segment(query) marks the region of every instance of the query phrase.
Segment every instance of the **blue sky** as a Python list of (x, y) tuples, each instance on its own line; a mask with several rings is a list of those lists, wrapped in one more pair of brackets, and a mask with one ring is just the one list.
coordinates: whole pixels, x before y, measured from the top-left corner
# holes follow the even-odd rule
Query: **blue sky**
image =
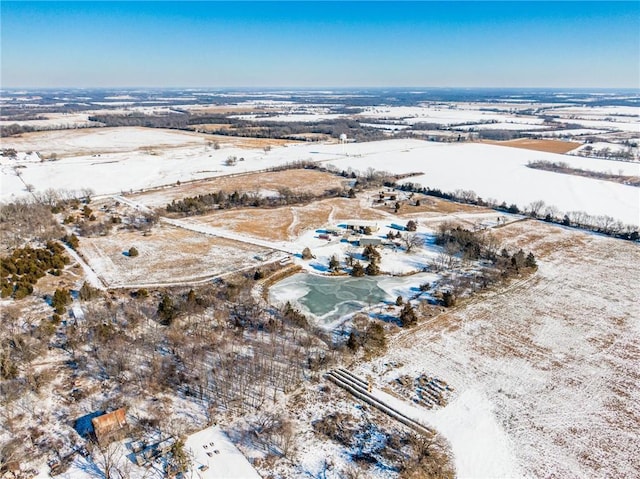
[(1, 87), (312, 87), (413, 86), (436, 87), (575, 87), (640, 88), (640, 2), (353, 2), (13, 2), (1, 0)]

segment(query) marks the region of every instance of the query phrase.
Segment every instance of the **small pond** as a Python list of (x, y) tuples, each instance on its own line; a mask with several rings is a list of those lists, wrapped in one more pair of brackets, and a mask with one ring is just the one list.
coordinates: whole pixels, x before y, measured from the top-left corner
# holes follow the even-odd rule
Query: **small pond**
[(377, 304), (384, 301), (394, 301), (399, 294), (405, 297), (417, 291), (417, 286), (425, 281), (433, 280), (435, 275), (423, 274), (399, 278), (379, 276), (374, 278), (370, 277), (355, 278), (346, 276), (336, 277), (323, 276), (305, 273), (297, 273), (274, 284), (269, 290), (269, 300), (273, 303), (282, 303), (289, 301), (301, 308), (302, 312), (313, 315), (321, 325), (329, 325), (346, 315), (356, 312), (364, 307)]

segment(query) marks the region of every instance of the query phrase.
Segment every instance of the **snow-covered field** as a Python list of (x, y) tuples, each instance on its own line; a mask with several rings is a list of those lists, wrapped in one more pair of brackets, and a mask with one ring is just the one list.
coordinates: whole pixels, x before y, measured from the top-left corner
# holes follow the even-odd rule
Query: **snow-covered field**
[(602, 142), (592, 142), (594, 143), (585, 144), (569, 152), (568, 154), (600, 157), (605, 150), (612, 153), (628, 152), (633, 160), (638, 160), (638, 147), (631, 147), (620, 143)]
[(377, 143), (359, 145), (359, 156), (350, 156), (331, 162), (334, 166), (363, 171), (370, 167), (395, 173), (424, 172), (423, 176), (409, 178), (407, 181), (447, 191), (454, 191), (458, 189), (472, 190), (485, 199), (492, 198), (525, 207), (534, 201), (543, 200), (548, 205), (553, 205), (562, 211), (585, 211), (593, 215), (608, 215), (628, 224), (640, 225), (640, 189), (630, 186), (587, 178), (532, 169), (525, 165), (531, 161), (562, 161), (576, 168), (640, 176), (640, 165), (636, 163), (604, 161), (528, 150), (517, 150), (500, 146), (473, 143), (449, 144), (403, 140), (391, 140), (383, 143), (379, 151), (372, 150)]
[(487, 295), (462, 308), (428, 320), (417, 328), (403, 332), (393, 340), (385, 357), (362, 365), (357, 372), (363, 377), (372, 372), (381, 387), (405, 373), (413, 377), (424, 373), (444, 379), (457, 392), (449, 405), (438, 412), (424, 412), (420, 417), (437, 428), (450, 441), (459, 477), (636, 477), (640, 464), (638, 457), (640, 418), (639, 360), (640, 310), (637, 298), (640, 258), (640, 250), (633, 244), (532, 222), (524, 222), (503, 228), (502, 234), (513, 247), (531, 247), (538, 259), (539, 271), (526, 281), (517, 281), (504, 291)]
[[(257, 267), (263, 262), (255, 257), (269, 257), (270, 250), (264, 247), (236, 242), (222, 238), (216, 238), (165, 224), (155, 227), (150, 236), (144, 237), (138, 232), (118, 232), (108, 236), (93, 238), (83, 238), (80, 249), (90, 266), (109, 287), (142, 287), (204, 280), (213, 276), (252, 267)], [(125, 253), (133, 245), (139, 250), (139, 257), (129, 257)]]
[(191, 146), (198, 145), (204, 148), (205, 140), (202, 136), (192, 133), (182, 131), (133, 127), (124, 127), (120, 128), (97, 128), (78, 130), (59, 130), (24, 134), (18, 137), (4, 138), (2, 142), (3, 148), (14, 148), (19, 151), (36, 151), (46, 154), (56, 153), (59, 158), (78, 156), (85, 154), (99, 154), (123, 152), (134, 152), (140, 149), (152, 149), (160, 150), (168, 148)]
[[(622, 184), (527, 168), (526, 164), (531, 161), (561, 161), (578, 168), (639, 176), (640, 166), (636, 163), (607, 161), (475, 143), (446, 144), (416, 140), (392, 140), (364, 143), (336, 144), (303, 144), (275, 147), (269, 153), (258, 149), (249, 150), (226, 146), (218, 150), (208, 146), (196, 135), (155, 130), (145, 131), (144, 140), (136, 140), (137, 134), (134, 129), (111, 129), (110, 135), (100, 129), (100, 148), (110, 151), (112, 144), (128, 144), (129, 152), (104, 153), (99, 157), (88, 155), (61, 159), (54, 162), (20, 163), (2, 157), (2, 200), (26, 194), (25, 184), (33, 185), (36, 191), (57, 188), (75, 189), (92, 188), (96, 194), (114, 193), (227, 174), (258, 170), (299, 160), (328, 161), (338, 168), (365, 171), (370, 167), (394, 173), (423, 172), (424, 176), (410, 178), (410, 181), (446, 191), (473, 190), (482, 198), (514, 203), (523, 208), (534, 201), (542, 200), (564, 212), (584, 211), (592, 215), (608, 215), (627, 224), (640, 225), (640, 189)], [(176, 146), (166, 149), (158, 146), (151, 151), (137, 145), (170, 144), (174, 138), (176, 142), (197, 142), (200, 146)], [(225, 161), (230, 155), (246, 159), (233, 166), (226, 166)], [(25, 147), (11, 139), (6, 142), (6, 147), (17, 147), (22, 151)], [(23, 179), (18, 178), (13, 167), (18, 164), (25, 167), (19, 169)], [(34, 149), (37, 139), (33, 136), (28, 150)], [(82, 147), (92, 145), (88, 140), (83, 140)]]
[(434, 123), (442, 125), (450, 125), (472, 123), (478, 123), (479, 130), (485, 126), (480, 124), (486, 122), (495, 122), (501, 124), (512, 124), (519, 123), (522, 129), (541, 124), (543, 120), (530, 116), (518, 116), (514, 114), (498, 112), (492, 112), (452, 107), (426, 106), (405, 107), (401, 106), (397, 107), (367, 107), (358, 117), (366, 118), (387, 119), (399, 120), (406, 124), (411, 125), (418, 123)]
[(529, 131), (541, 129), (548, 129), (549, 127), (544, 125), (528, 124), (505, 122), (499, 122), (495, 123), (479, 123), (464, 125), (458, 125), (451, 128), (455, 130), (469, 131), (490, 130), (498, 130)]
[(44, 130), (56, 128), (76, 128), (94, 126), (100, 126), (101, 123), (88, 120), (89, 113), (46, 113), (39, 115), (40, 119), (28, 120), (0, 120), (0, 127), (5, 127), (11, 125), (28, 126), (40, 130)]

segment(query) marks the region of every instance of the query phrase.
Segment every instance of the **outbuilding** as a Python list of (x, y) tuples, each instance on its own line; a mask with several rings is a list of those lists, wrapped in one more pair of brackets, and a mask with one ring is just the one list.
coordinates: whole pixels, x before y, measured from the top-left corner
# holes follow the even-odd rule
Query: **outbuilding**
[(382, 245), (382, 238), (370, 236), (365, 236), (367, 237), (361, 237), (359, 241), (360, 246), (377, 246)]

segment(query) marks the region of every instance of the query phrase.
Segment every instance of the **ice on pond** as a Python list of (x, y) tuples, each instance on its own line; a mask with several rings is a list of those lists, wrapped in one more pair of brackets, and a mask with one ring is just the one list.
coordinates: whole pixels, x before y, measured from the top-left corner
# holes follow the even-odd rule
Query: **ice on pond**
[(305, 312), (313, 315), (322, 323), (330, 323), (343, 316), (357, 311), (370, 304), (375, 304), (389, 298), (386, 292), (378, 286), (377, 281), (371, 278), (327, 277), (303, 273), (299, 273), (283, 280), (274, 285), (270, 291), (270, 297), (273, 302), (280, 302), (289, 301), (296, 302)]

